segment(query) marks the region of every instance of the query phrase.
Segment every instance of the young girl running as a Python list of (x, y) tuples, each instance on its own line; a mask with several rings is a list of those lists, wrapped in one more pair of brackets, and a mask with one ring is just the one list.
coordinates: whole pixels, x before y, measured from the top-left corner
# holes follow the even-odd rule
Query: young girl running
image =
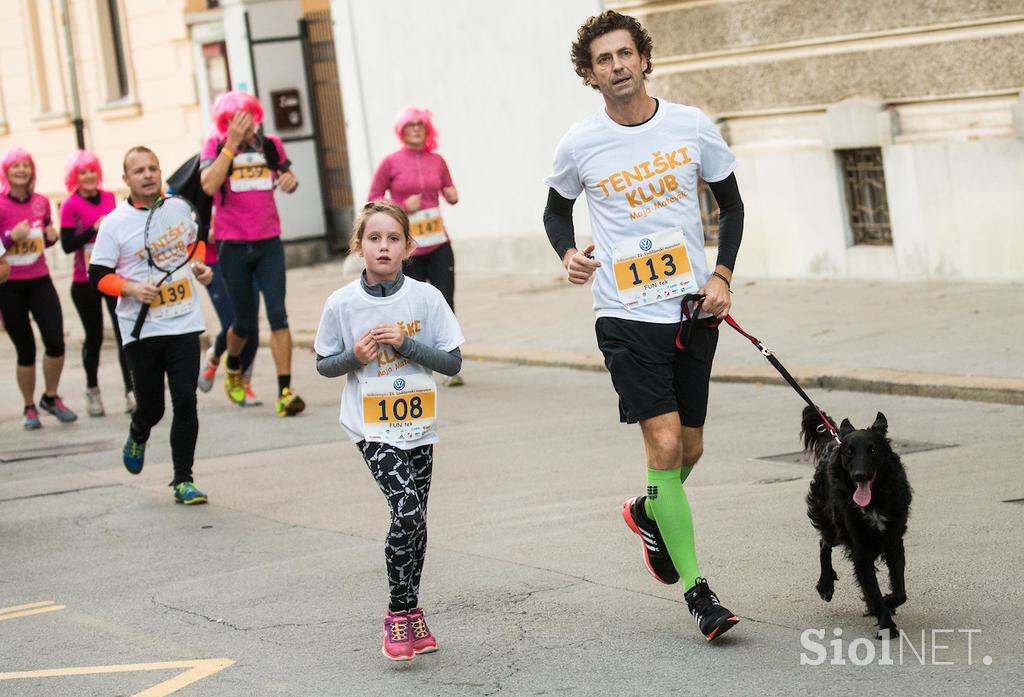
[(389, 608), (384, 619), (383, 654), (391, 660), (411, 660), (415, 654), (436, 651), (437, 645), (417, 601), (427, 539), (426, 512), (436, 432), (436, 390), (432, 370), (450, 376), (459, 373), (462, 361), (459, 346), (465, 341), (458, 323), (440, 291), (431, 285), (403, 276), (402, 265), (414, 249), (407, 213), (392, 203), (374, 202), (365, 205), (355, 224), (353, 248), (365, 260), (366, 268), (361, 278), (334, 292), (326, 302), (315, 341), (318, 373), (330, 378), (349, 374), (342, 398), (340, 423), (359, 450), (390, 506), (391, 522), (384, 550), (390, 590)]
[(36, 385), (36, 345), (30, 321), (30, 312), (37, 325), (46, 351), (43, 361), (44, 391), (38, 407), (56, 416), (62, 422), (74, 422), (78, 416), (64, 404), (57, 391), (64, 362), (63, 322), (60, 301), (50, 277), (43, 249), (57, 243), (58, 235), (52, 224), (50, 203), (46, 198), (33, 192), (36, 179), (34, 161), (28, 152), (20, 148), (11, 148), (0, 161), (0, 239), (6, 252), (5, 257), (10, 267), (9, 281), (0, 285), (0, 306), (6, 330), (17, 351), (17, 382), (24, 401), (24, 428), (32, 431), (41, 427), (38, 410), (33, 398)]
[(115, 312), (116, 298), (103, 295), (90, 284), (88, 276), (88, 269), (97, 232), (104, 217), (116, 207), (114, 193), (102, 190), (102, 169), (98, 159), (92, 152), (77, 150), (67, 161), (65, 167), (65, 186), (70, 196), (60, 207), (61, 226), (60, 239), (64, 253), (74, 253), (71, 296), (83, 324), (85, 335), (82, 351), (82, 359), (87, 381), (87, 413), (91, 416), (103, 416), (105, 412), (98, 384), (98, 369), (103, 338), (103, 306), (105, 302), (115, 334), (126, 402), (126, 414), (134, 411), (135, 403), (130, 374), (125, 360), (120, 332)]

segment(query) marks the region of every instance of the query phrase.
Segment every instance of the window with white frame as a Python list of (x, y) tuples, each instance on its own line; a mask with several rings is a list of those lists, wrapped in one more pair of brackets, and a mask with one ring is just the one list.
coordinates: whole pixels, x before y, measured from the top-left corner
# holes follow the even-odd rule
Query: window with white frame
[(131, 73), (129, 66), (126, 26), (122, 0), (97, 0), (97, 16), (99, 25), (101, 68), (105, 92), (105, 101), (109, 103), (125, 100), (132, 94), (130, 77)]
[(62, 73), (62, 46), (56, 29), (60, 26), (60, 16), (51, 3), (22, 0), (22, 15), (24, 22), (24, 37), (28, 49), (30, 77), (35, 103), (35, 112), (38, 117), (48, 117), (65, 113), (67, 109), (64, 90), (64, 77)]

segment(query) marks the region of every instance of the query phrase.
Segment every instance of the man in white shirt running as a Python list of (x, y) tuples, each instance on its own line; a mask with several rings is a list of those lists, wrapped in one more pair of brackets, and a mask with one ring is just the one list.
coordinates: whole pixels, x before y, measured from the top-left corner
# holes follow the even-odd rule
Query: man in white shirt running
[[(143, 145), (130, 148), (124, 159), (124, 179), (131, 196), (105, 217), (98, 232), (89, 267), (89, 279), (101, 292), (118, 297), (116, 312), (135, 389), (137, 404), (123, 451), (123, 464), (131, 474), (140, 474), (144, 463), (145, 447), (151, 431), (164, 415), (164, 378), (170, 391), (173, 414), (170, 439), (174, 476), (170, 484), (175, 502), (190, 505), (206, 503), (208, 498), (193, 483), (192, 469), (199, 427), (196, 396), (200, 350), (199, 335), (204, 329), (204, 321), (198, 293), (191, 289), (166, 301), (169, 312), (150, 310), (138, 339), (132, 338), (132, 330), (143, 303), (152, 305), (162, 293), (155, 284), (161, 273), (152, 268), (146, 251), (144, 231), (150, 210), (163, 204), (161, 170), (156, 155)], [(203, 263), (204, 253), (201, 240), (196, 242), (198, 248), (183, 272), (185, 285), (194, 280), (206, 286), (212, 279), (212, 270)], [(180, 244), (171, 236), (162, 236), (151, 242), (153, 258), (161, 258), (161, 244), (171, 245)]]
[[(544, 181), (550, 188), (544, 218), (546, 232), (572, 283), (585, 284), (592, 276), (597, 339), (619, 399), (620, 421), (640, 424), (646, 450), (648, 494), (626, 500), (622, 513), (629, 528), (641, 538), (647, 569), (660, 581), (669, 585), (682, 579), (687, 605), (702, 633), (710, 642), (737, 624), (739, 618), (720, 604), (697, 565), (692, 517), (683, 484), (702, 454), (710, 372), (718, 338), (717, 321), (729, 313), (732, 271), (742, 234), (743, 208), (733, 171), (736, 161), (713, 122), (699, 109), (649, 97), (645, 81), (652, 68), (650, 36), (636, 19), (608, 10), (584, 22), (572, 47), (573, 66), (583, 82), (602, 93), (604, 109), (572, 127), (557, 146), (552, 172)], [(716, 268), (708, 269), (697, 193), (699, 176), (708, 182), (720, 208), (720, 241)], [(572, 220), (573, 201), (585, 191), (592, 223), (594, 243), (581, 251), (576, 246)], [(684, 321), (682, 299), (691, 293), (703, 296), (702, 306), (690, 301), (686, 309), (697, 316)]]

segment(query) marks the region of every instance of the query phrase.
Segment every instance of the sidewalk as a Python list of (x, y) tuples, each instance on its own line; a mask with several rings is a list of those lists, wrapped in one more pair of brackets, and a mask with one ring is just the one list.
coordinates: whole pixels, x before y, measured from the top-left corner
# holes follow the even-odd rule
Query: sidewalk
[[(811, 280), (740, 280), (735, 285), (733, 316), (750, 333), (762, 340), (805, 388), (824, 388), (1020, 404), (1024, 402), (1024, 287), (1018, 285), (949, 284)], [(603, 362), (594, 336), (590, 286), (572, 286), (561, 278), (554, 261), (550, 273), (490, 276), (477, 272), (461, 271), (457, 281), (457, 313), (468, 341), (461, 350), (467, 359), (603, 371)], [(316, 265), (288, 271), (288, 311), (296, 347), (311, 349), (325, 298), (335, 289), (355, 278), (361, 266), (357, 260)], [(781, 385), (782, 379), (747, 340), (723, 325), (712, 378), (718, 381)], [(70, 350), (76, 351), (83, 332), (68, 295), (69, 279), (58, 274), (54, 279), (62, 298)], [(219, 326), (204, 293), (209, 328)], [(267, 343), (266, 327), (261, 327), (261, 339)]]
[[(746, 331), (760, 338), (806, 388), (824, 388), (1024, 404), (1024, 286), (805, 280), (739, 280), (735, 287), (733, 315)], [(462, 355), (470, 359), (604, 371), (602, 359), (596, 345), (590, 286), (574, 287), (560, 277), (554, 261), (551, 273), (491, 276), (472, 272), (460, 273), (457, 280), (456, 310), (467, 339)], [(297, 344), (311, 347), (324, 301), (332, 290), (355, 278), (360, 265), (354, 260), (289, 271), (289, 317)], [(783, 379), (748, 341), (723, 324), (713, 375), (715, 381), (781, 384)]]

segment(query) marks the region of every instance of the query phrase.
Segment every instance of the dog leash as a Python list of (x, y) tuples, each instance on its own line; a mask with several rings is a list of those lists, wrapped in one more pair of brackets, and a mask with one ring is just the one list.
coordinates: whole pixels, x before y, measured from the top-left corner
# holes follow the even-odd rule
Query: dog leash
[[(832, 437), (837, 443), (841, 442), (836, 429), (824, 413), (810, 398), (788, 371), (768, 348), (757, 338), (745, 331), (731, 315), (727, 315), (722, 319), (715, 319), (707, 325), (714, 328), (719, 326), (723, 320), (736, 331), (751, 342), (807, 404), (815, 410), (822, 423), (818, 428), (819, 431), (827, 430)], [(705, 296), (697, 294), (688, 294), (682, 298), (680, 322), (676, 337), (676, 347), (680, 350), (686, 349), (690, 342)], [(688, 330), (685, 342), (683, 342), (683, 324), (689, 322)], [(695, 306), (691, 320), (690, 302), (695, 302)]]

